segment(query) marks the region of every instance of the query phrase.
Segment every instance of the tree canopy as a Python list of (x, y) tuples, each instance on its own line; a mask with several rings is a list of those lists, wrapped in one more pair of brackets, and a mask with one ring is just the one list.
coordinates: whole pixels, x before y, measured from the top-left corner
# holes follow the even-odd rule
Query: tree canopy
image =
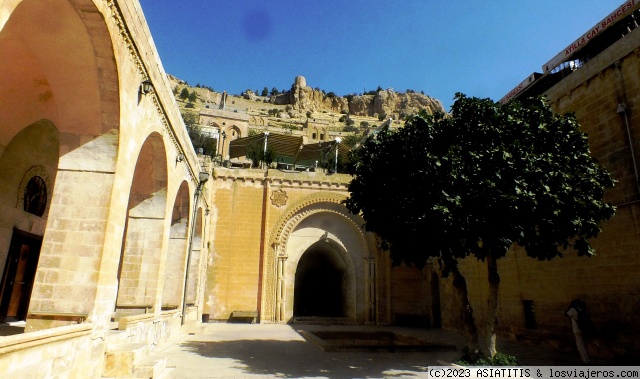
[[(483, 349), (492, 357), (495, 353), (495, 326), (497, 311), (499, 277), (497, 262), (514, 245), (521, 246), (530, 257), (545, 261), (561, 255), (565, 249), (572, 248), (580, 255), (594, 255), (588, 239), (597, 236), (600, 230), (599, 223), (611, 217), (616, 209), (603, 201), (605, 189), (613, 186), (613, 180), (591, 155), (586, 134), (581, 131), (573, 114), (555, 115), (543, 98), (503, 104), (488, 99), (470, 98), (458, 93), (450, 114), (420, 114), (408, 117), (404, 127), (396, 131), (385, 129), (366, 141), (352, 153), (351, 173), (354, 177), (349, 186), (350, 197), (344, 203), (350, 211), (363, 216), (367, 230), (378, 234), (389, 249), (394, 263), (406, 262), (421, 267), (429, 257), (439, 257), (446, 274), (451, 271), (464, 308), (469, 308), (466, 285), (457, 267), (458, 260), (470, 255), (487, 262), (489, 289), (488, 345)], [(475, 325), (467, 326), (467, 334), (477, 341)], [(464, 322), (473, 324), (472, 310)]]
[(612, 179), (590, 154), (586, 134), (582, 133), (573, 115), (556, 116), (543, 99), (531, 99), (524, 102), (496, 103), (488, 99), (469, 98), (458, 93), (450, 115), (428, 115), (424, 113), (410, 117), (404, 127), (395, 132), (388, 129), (369, 139), (355, 153), (354, 178), (349, 187), (351, 195), (346, 204), (350, 211), (363, 214), (367, 229), (380, 235), (390, 246), (394, 258), (420, 264), (427, 256), (446, 251), (455, 258), (471, 254), (483, 259), (489, 251), (499, 258), (515, 243), (525, 248), (528, 255), (543, 260), (562, 255), (561, 250), (571, 246), (581, 255), (590, 255), (594, 253), (587, 239), (596, 236), (600, 230), (598, 223), (614, 215), (614, 207), (603, 202), (604, 191), (613, 185)]
[(203, 148), (203, 155), (208, 155), (214, 158), (217, 152), (217, 146), (218, 140), (207, 133), (203, 132), (202, 127), (198, 124), (199, 118), (198, 114), (186, 112), (182, 114), (182, 116), (194, 149)]

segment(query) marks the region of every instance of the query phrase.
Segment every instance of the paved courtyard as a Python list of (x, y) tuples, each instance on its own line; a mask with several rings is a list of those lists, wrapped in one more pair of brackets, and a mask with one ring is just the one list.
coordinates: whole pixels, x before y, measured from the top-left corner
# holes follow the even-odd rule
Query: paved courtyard
[[(426, 377), (424, 372), (427, 366), (455, 361), (463, 354), (459, 351), (403, 352), (374, 351), (368, 352), (324, 352), (312, 343), (305, 340), (296, 330), (341, 330), (340, 326), (279, 325), (275, 324), (237, 324), (213, 323), (202, 326), (198, 333), (184, 337), (179, 343), (158, 347), (150, 358), (165, 358), (172, 377), (179, 378), (371, 378)], [(522, 365), (578, 365), (577, 357), (534, 347), (511, 344), (501, 344), (500, 350), (517, 355)], [(462, 335), (440, 330), (394, 328), (381, 328), (407, 334), (434, 342), (441, 342), (458, 346), (463, 344)], [(380, 327), (359, 327), (360, 330), (380, 330)]]

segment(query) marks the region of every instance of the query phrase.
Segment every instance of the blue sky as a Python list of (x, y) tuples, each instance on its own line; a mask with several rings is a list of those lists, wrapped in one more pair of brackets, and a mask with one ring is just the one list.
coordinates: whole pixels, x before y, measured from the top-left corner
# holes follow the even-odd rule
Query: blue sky
[(408, 89), (420, 91), (441, 101), (448, 111), (456, 92), (498, 100), (533, 72), (541, 72), (541, 66), (623, 3), (623, 0), (406, 0), (367, 1), (355, 0), (241, 0), (237, 1), (209, 0), (192, 1), (140, 0), (142, 7), (166, 71), (194, 85), (199, 83), (234, 94), (250, 89), (272, 88), (289, 89), (297, 75), (305, 75), (308, 85), (343, 95), (373, 90), (379, 86), (402, 92)]

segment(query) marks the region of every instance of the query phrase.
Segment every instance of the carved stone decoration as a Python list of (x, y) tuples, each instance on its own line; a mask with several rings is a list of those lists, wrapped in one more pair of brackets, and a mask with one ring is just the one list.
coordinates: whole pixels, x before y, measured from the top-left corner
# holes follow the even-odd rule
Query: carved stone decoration
[(361, 230), (358, 237), (362, 246), (367, 246), (366, 250), (370, 250), (373, 243), (371, 236), (365, 234), (362, 228), (364, 221), (361, 217), (350, 213), (342, 203), (346, 196), (337, 193), (325, 192), (319, 192), (298, 201), (291, 205), (282, 213), (271, 232), (269, 240), (270, 248), (264, 262), (265, 272), (263, 291), (263, 318), (275, 322), (283, 322), (287, 320), (278, 320), (276, 314), (278, 277), (277, 273), (278, 259), (284, 251), (289, 237), (297, 225), (306, 218), (318, 212), (328, 212), (336, 214), (344, 218), (354, 225), (356, 230)]
[[(121, 10), (116, 0), (107, 0), (107, 4), (117, 27), (124, 46), (126, 46), (133, 61), (142, 80), (151, 80), (150, 74), (135, 43), (130, 31), (126, 26), (125, 20)], [(155, 90), (151, 94), (151, 98), (157, 113), (161, 119), (163, 127), (176, 151), (184, 155), (185, 151), (179, 143), (174, 130), (170, 122), (166, 112)], [(185, 165), (194, 184), (198, 183), (195, 172), (189, 163)]]
[(271, 198), (271, 203), (276, 206), (279, 207), (285, 206), (287, 204), (288, 196), (286, 192), (284, 190), (280, 189), (273, 192), (272, 191)]

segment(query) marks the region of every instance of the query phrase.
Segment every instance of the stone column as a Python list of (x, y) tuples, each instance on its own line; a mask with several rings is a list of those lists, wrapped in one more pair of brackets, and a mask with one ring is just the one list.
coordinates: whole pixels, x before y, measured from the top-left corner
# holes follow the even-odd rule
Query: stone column
[(286, 323), (286, 281), (285, 266), (288, 256), (279, 256), (277, 263), (277, 283), (276, 290), (277, 288), (276, 297), (276, 323)]
[(375, 258), (371, 257), (366, 257), (364, 260), (364, 265), (365, 297), (365, 324), (376, 324), (376, 263)]

